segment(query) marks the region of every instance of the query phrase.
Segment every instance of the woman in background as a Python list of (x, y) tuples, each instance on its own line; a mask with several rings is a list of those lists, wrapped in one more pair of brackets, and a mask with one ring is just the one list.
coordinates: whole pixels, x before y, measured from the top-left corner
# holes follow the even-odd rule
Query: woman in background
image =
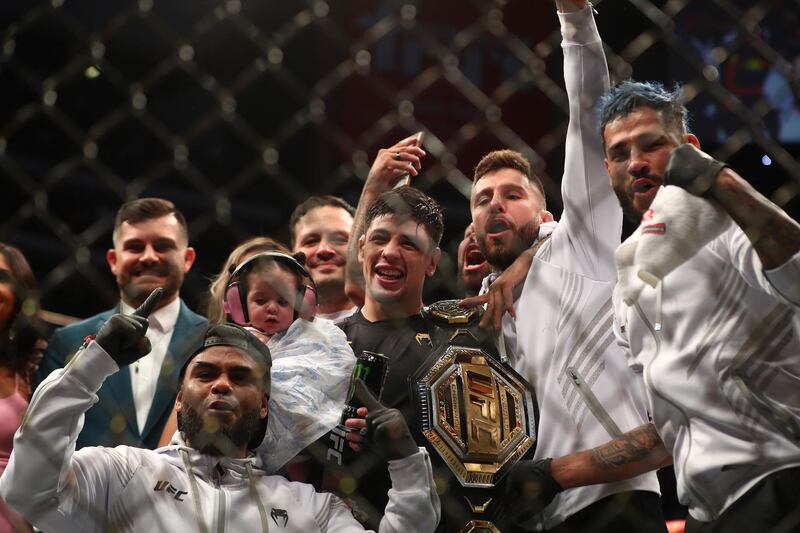
[[(0, 243), (0, 476), (6, 467), (13, 447), (13, 437), (22, 420), (31, 395), (30, 378), (37, 367), (46, 346), (44, 328), (37, 317), (39, 308), (34, 277), (27, 260), (17, 248)], [(23, 532), (31, 531), (31, 527), (0, 499), (0, 533)]]

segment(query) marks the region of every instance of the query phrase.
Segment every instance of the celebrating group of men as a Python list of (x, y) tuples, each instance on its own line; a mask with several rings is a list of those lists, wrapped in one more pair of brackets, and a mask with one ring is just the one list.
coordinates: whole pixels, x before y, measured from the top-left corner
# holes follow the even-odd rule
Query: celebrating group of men
[[(290, 221), (291, 249), (302, 252), (319, 296), (320, 317), (338, 322), (355, 354), (374, 353), (388, 357), (388, 370), (377, 392), (354, 387), (365, 408), (307, 449), (325, 471), (301, 484), (263, 473), (249, 453), (260, 424), (245, 424), (249, 411), (266, 420), (271, 359), (267, 347), (241, 327), (209, 325), (178, 298), (182, 280), (195, 258), (183, 215), (169, 202), (149, 198), (127, 204), (119, 211), (107, 260), (121, 290), (118, 307), (55, 332), (40, 370), (41, 381), (16, 440), (14, 455), (0, 482), (2, 498), (47, 532), (75, 526), (81, 530), (193, 529), (287, 531), (349, 531), (369, 527), (382, 531), (666, 531), (655, 470), (674, 463), (680, 501), (688, 507), (687, 531), (793, 530), (800, 521), (800, 226), (726, 165), (707, 156), (687, 127), (687, 114), (679, 95), (656, 84), (627, 81), (612, 88), (591, 5), (584, 0), (556, 0), (563, 39), (565, 81), (570, 109), (562, 192), (564, 210), (557, 223), (549, 212), (542, 183), (521, 153), (503, 149), (485, 155), (475, 169), (470, 200), (472, 220), (457, 254), (466, 300), (423, 304), (423, 285), (439, 265), (443, 218), (438, 202), (413, 187), (395, 185), (421, 171), (426, 153), (413, 137), (378, 152), (356, 209), (335, 197), (315, 197), (298, 206)], [(242, 437), (229, 451), (210, 455), (183, 418), (180, 446), (153, 451), (177, 399), (187, 411)], [(623, 213), (640, 227), (622, 244)], [(338, 493), (315, 493), (312, 484)]]

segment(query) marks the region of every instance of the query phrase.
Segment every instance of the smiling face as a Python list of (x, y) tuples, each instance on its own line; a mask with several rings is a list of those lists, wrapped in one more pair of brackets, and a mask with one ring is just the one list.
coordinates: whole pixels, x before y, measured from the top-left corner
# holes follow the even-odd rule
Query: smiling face
[(300, 219), (295, 227), (294, 252), (301, 251), (306, 255), (306, 266), (314, 281), (322, 299), (330, 293), (344, 294), (345, 270), (348, 244), (353, 218), (344, 208), (326, 205), (311, 210)]
[(247, 307), (251, 325), (266, 334), (270, 335), (287, 330), (294, 320), (295, 312), (295, 304), (298, 297), (298, 281), (295, 275), (284, 270), (272, 262), (266, 268), (249, 273), (247, 277)]
[(231, 346), (220, 345), (207, 348), (193, 358), (188, 365), (176, 402), (180, 429), (184, 434), (188, 444), (204, 453), (234, 457), (244, 457), (247, 452), (247, 444), (268, 412), (268, 397), (264, 390), (265, 368), (240, 349)]
[(434, 275), (441, 253), (423, 225), (410, 218), (387, 214), (375, 218), (359, 241), (359, 258), (363, 266), (363, 272), (366, 283), (366, 295), (364, 309), (365, 316), (372, 320), (412, 315), (418, 312), (422, 305), (422, 294), (425, 277)]
[(541, 193), (531, 183), (523, 173), (513, 168), (503, 168), (483, 174), (472, 186), (471, 213), (478, 244), (482, 253), (493, 268), (504, 270), (526, 249), (534, 243), (541, 223), (552, 219), (552, 215), (543, 209), (544, 203)]
[(489, 274), (491, 269), (489, 265), (481, 251), (476, 239), (474, 225), (470, 224), (465, 230), (463, 238), (458, 247), (457, 262), (460, 282), (468, 296), (477, 295), (480, 289), (482, 281)]
[(636, 108), (628, 114), (610, 121), (606, 126), (603, 133), (605, 145), (605, 165), (610, 177), (611, 185), (619, 200), (624, 213), (632, 221), (638, 223), (643, 215), (649, 208), (659, 188), (664, 182), (664, 175), (670, 155), (673, 149), (687, 141), (699, 147), (699, 143), (694, 135), (690, 134), (684, 136), (675, 128), (669, 128), (665, 125), (660, 112), (649, 107), (641, 106)]
[(195, 250), (187, 246), (185, 232), (173, 214), (134, 223), (124, 222), (120, 225), (114, 248), (107, 252), (107, 260), (119, 287), (122, 300), (133, 307), (138, 307), (155, 288), (164, 287), (164, 294), (157, 307), (162, 307), (177, 298), (185, 273), (189, 271), (195, 259)]

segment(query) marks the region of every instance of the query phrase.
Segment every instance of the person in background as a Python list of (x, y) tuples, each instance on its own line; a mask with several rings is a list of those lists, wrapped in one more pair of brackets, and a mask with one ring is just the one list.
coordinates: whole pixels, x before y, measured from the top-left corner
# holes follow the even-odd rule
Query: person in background
[[(15, 247), (0, 243), (0, 477), (5, 470), (12, 452), (14, 435), (21, 422), (29, 402), (31, 391), (30, 378), (41, 357), (45, 335), (44, 325), (37, 320), (38, 301), (34, 276), (23, 254)], [(0, 533), (24, 532), (31, 531), (31, 527), (0, 498)]]
[(479, 294), (482, 284), (483, 279), (489, 275), (491, 271), (491, 267), (484, 257), (476, 240), (474, 226), (473, 224), (469, 224), (465, 230), (463, 238), (458, 247), (457, 254), (457, 264), (459, 280), (459, 285), (462, 290), (465, 297), (475, 296)]
[(345, 294), (345, 273), (348, 246), (355, 209), (343, 199), (333, 196), (325, 195), (311, 197), (296, 207), (291, 216), (289, 223), (290, 245), (293, 252), (304, 252), (306, 259), (306, 265), (317, 287), (320, 308), (317, 316), (336, 322), (351, 315), (357, 310), (357, 306)]
[(154, 349), (146, 356), (109, 378), (98, 392), (98, 402), (86, 412), (85, 423), (76, 443), (77, 448), (92, 445), (114, 446), (121, 444), (155, 449), (171, 412), (178, 386), (178, 371), (201, 338), (207, 326), (207, 320), (189, 309), (178, 295), (185, 276), (195, 261), (195, 251), (188, 243), (188, 229), (184, 215), (170, 201), (158, 198), (141, 198), (126, 203), (117, 211), (113, 233), (113, 248), (108, 250), (106, 259), (119, 287), (120, 302), (112, 309), (55, 331), (37, 375), (39, 383), (55, 369), (63, 367), (88, 335), (94, 334), (109, 317), (118, 312), (129, 313), (145, 299), (155, 287), (164, 287), (164, 295), (150, 319), (152, 324), (147, 333)]

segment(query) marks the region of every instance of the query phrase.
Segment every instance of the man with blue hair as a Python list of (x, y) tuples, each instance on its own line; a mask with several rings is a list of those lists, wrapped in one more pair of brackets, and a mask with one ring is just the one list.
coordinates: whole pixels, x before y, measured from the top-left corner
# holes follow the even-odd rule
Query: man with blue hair
[(602, 100), (600, 125), (610, 182), (626, 215), (641, 226), (616, 252), (618, 280), (613, 299), (616, 337), (627, 353), (628, 365), (641, 375), (653, 421), (596, 448), (552, 460), (528, 477), (551, 491), (530, 497), (529, 505), (539, 505), (561, 489), (625, 479), (674, 462), (680, 500), (690, 508), (686, 531), (790, 531), (800, 527), (800, 254), (800, 225), (758, 192), (727, 165), (702, 152), (697, 137), (687, 130), (687, 112), (677, 90), (669, 92), (660, 84), (625, 81)]

